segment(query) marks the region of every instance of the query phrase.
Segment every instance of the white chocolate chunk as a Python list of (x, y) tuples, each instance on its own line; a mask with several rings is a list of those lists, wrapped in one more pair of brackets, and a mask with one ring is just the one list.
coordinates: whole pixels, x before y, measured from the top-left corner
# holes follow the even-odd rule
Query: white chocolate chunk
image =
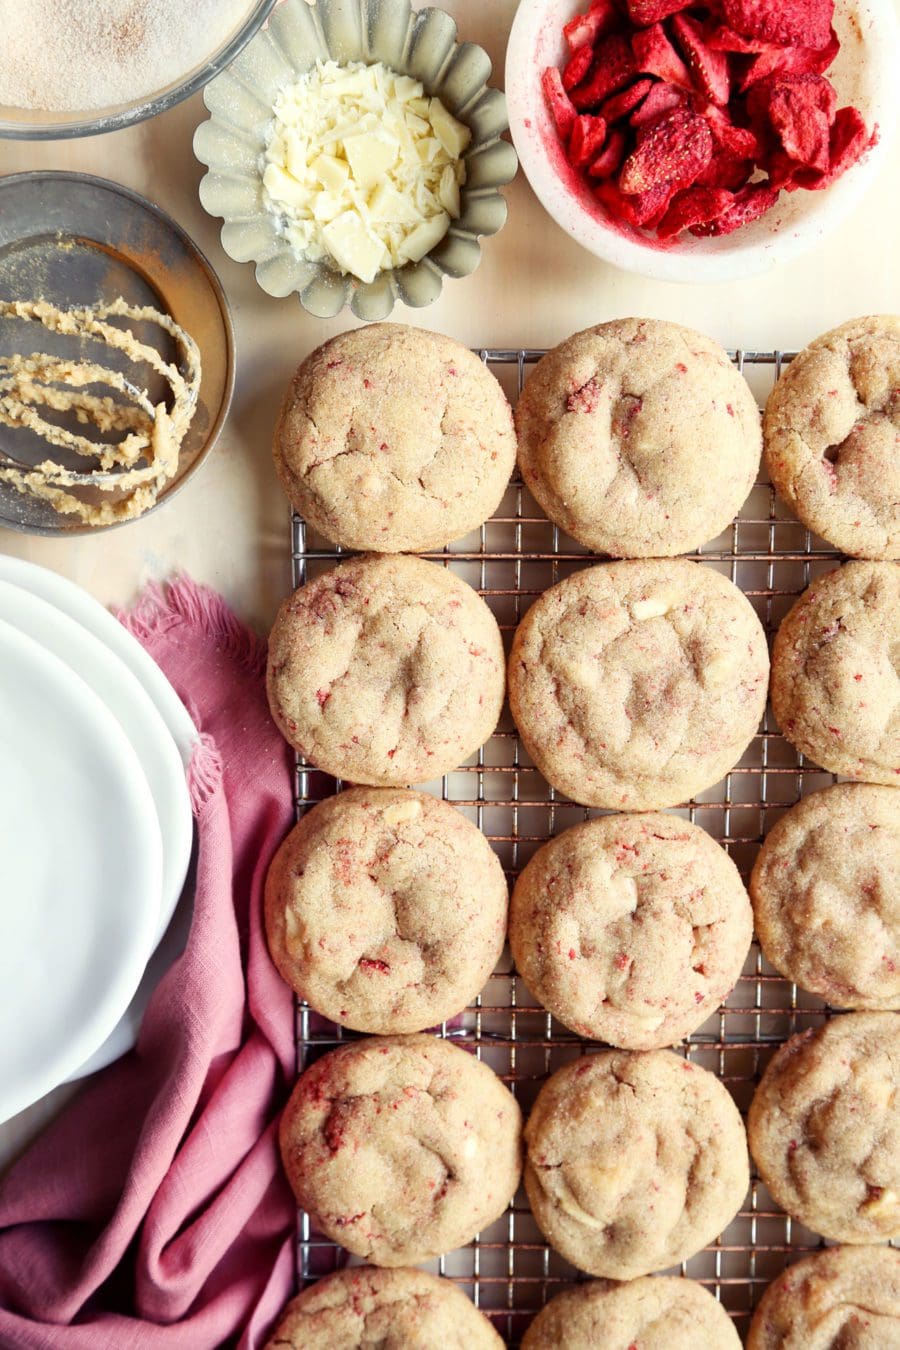
[(349, 209), (331, 221), (322, 229), (322, 237), (329, 252), (343, 271), (351, 273), (364, 282), (372, 281), (382, 266), (384, 245), (369, 231), (358, 212)]
[(383, 813), (383, 818), (386, 823), (393, 825), (418, 818), (422, 813), (422, 807), (419, 799), (413, 798), (409, 800), (400, 801), (385, 809)]
[(470, 143), (471, 135), (468, 128), (454, 118), (437, 98), (431, 98), (428, 117), (436, 134), (447, 154), (455, 159), (460, 158)]

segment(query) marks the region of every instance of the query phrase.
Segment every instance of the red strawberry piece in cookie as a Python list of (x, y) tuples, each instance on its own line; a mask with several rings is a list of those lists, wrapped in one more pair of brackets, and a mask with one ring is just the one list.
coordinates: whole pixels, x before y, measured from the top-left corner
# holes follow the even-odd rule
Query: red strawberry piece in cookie
[(692, 227), (691, 232), (699, 237), (716, 237), (730, 234), (741, 227), (758, 219), (774, 205), (779, 195), (778, 190), (764, 183), (750, 184), (732, 194), (732, 205), (718, 217), (709, 223)]
[(618, 171), (624, 159), (626, 151), (627, 139), (625, 131), (620, 128), (613, 128), (602, 151), (590, 165), (588, 170), (590, 177), (599, 179), (608, 178)]
[(622, 33), (613, 33), (599, 42), (595, 50), (594, 71), (588, 81), (573, 91), (572, 102), (579, 111), (585, 111), (598, 106), (603, 100), (629, 83), (638, 73), (628, 39)]
[(556, 67), (548, 67), (542, 74), (542, 86), (546, 103), (553, 119), (560, 137), (567, 141), (575, 120), (576, 110), (564, 87), (562, 76)]
[(712, 102), (723, 106), (728, 103), (731, 85), (727, 54), (711, 50), (705, 43), (701, 26), (686, 15), (679, 13), (671, 20), (675, 37), (683, 52), (697, 88)]
[(639, 132), (636, 150), (625, 160), (619, 181), (622, 193), (633, 194), (645, 192), (662, 184), (671, 183), (674, 189), (690, 186), (708, 164), (712, 156), (713, 138), (708, 124), (704, 118), (686, 109), (678, 109)]
[(607, 136), (607, 123), (603, 117), (582, 114), (576, 116), (569, 142), (568, 155), (570, 163), (577, 168), (585, 167), (595, 159), (602, 149)]
[(714, 221), (733, 205), (733, 194), (725, 189), (703, 186), (694, 186), (676, 195), (656, 229), (659, 239), (668, 239), (691, 227)]
[(689, 70), (671, 42), (662, 24), (657, 23), (635, 33), (632, 38), (632, 50), (638, 69), (658, 77), (667, 83), (692, 91), (694, 87)]
[(651, 79), (645, 78), (637, 81), (632, 85), (604, 101), (600, 108), (600, 114), (610, 125), (622, 119), (635, 110), (644, 98), (650, 91), (654, 83)]
[(726, 24), (738, 33), (788, 47), (802, 44), (815, 49), (822, 48), (828, 44), (834, 9), (834, 0), (779, 0), (778, 4), (770, 0), (721, 0), (722, 13)]
[(647, 126), (665, 114), (685, 105), (687, 101), (685, 91), (670, 83), (656, 82), (641, 104), (632, 114), (629, 120), (632, 126), (636, 128)]

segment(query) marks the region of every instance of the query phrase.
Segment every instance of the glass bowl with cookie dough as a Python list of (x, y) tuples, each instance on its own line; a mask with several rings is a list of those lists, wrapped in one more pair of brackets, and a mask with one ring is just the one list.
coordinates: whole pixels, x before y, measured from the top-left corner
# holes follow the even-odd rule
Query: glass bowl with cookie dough
[(200, 185), (200, 200), (210, 214), (223, 218), (222, 246), (235, 261), (255, 262), (258, 285), (273, 297), (298, 294), (304, 309), (319, 317), (334, 317), (345, 305), (366, 322), (387, 318), (397, 300), (419, 308), (438, 298), (445, 278), (463, 278), (474, 271), (481, 259), (480, 237), (496, 234), (506, 221), (507, 207), (500, 190), (514, 178), (519, 160), (504, 136), (508, 126), (504, 93), (488, 86), (492, 63), (480, 46), (457, 39), (456, 22), (439, 8), (415, 10), (409, 0), (282, 0), (267, 27), (203, 94), (211, 117), (196, 129), (194, 152), (208, 170)]
[(278, 0), (118, 0), (0, 0), (0, 30), (4, 42), (0, 73), (0, 139), (64, 139), (105, 133), (147, 120), (191, 96), (234, 60), (267, 19)]
[(227, 301), (214, 271), (186, 233), (152, 203), (119, 185), (84, 174), (37, 171), (0, 179), (0, 526), (37, 534), (69, 534), (113, 527), (145, 515), (170, 497), (198, 469), (216, 442), (229, 407), (234, 381), (234, 341)]

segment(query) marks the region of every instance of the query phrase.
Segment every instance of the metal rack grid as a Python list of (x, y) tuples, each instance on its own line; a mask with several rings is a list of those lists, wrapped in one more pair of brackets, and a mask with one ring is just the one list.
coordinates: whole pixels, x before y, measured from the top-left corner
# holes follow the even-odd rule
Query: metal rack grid
[[(497, 512), (481, 529), (428, 558), (452, 568), (482, 594), (497, 618), (506, 644), (532, 601), (550, 585), (598, 559), (548, 521), (520, 480), (513, 479)], [(490, 839), (511, 881), (542, 843), (568, 826), (603, 813), (571, 804), (541, 778), (522, 747), (507, 708), (493, 737), (469, 762), (427, 787), (468, 815)], [(521, 1189), (507, 1213), (469, 1245), (428, 1267), (455, 1280), (491, 1318), (508, 1345), (516, 1345), (535, 1312), (566, 1285), (585, 1278), (547, 1246), (533, 1220)], [(723, 572), (746, 593), (771, 636), (798, 594), (820, 573), (831, 569), (840, 556), (793, 519), (765, 479), (758, 481), (740, 515), (720, 537), (690, 557)], [(718, 1073), (745, 1113), (760, 1073), (775, 1047), (796, 1031), (821, 1022), (829, 1013), (822, 1002), (781, 978), (766, 964), (755, 941), (742, 976), (723, 1008), (679, 1048), (687, 1058)], [(537, 1006), (514, 971), (508, 952), (477, 1002), (441, 1028), (440, 1034), (470, 1045), (510, 1085), (526, 1115), (542, 1083), (554, 1069), (597, 1046), (568, 1031)], [(704, 828), (724, 845), (746, 878), (764, 836), (782, 813), (804, 794), (836, 780), (808, 763), (779, 735), (768, 709), (762, 728), (737, 766), (720, 783), (677, 812)], [(697, 1279), (720, 1298), (743, 1333), (762, 1291), (792, 1256), (820, 1247), (821, 1239), (782, 1213), (755, 1177), (743, 1209), (715, 1243), (683, 1264), (680, 1272)], [(312, 1229), (307, 1215), (298, 1216), (297, 1275), (299, 1287), (347, 1263), (347, 1253)], [(294, 516), (292, 522), (293, 581), (296, 587), (334, 565), (343, 555)], [(296, 1015), (298, 1070), (355, 1033), (346, 1033), (298, 1003)], [(514, 401), (542, 350), (484, 349), (479, 354)], [(730, 355), (762, 403), (790, 353), (737, 350)], [(297, 815), (341, 787), (338, 782), (297, 761)]]

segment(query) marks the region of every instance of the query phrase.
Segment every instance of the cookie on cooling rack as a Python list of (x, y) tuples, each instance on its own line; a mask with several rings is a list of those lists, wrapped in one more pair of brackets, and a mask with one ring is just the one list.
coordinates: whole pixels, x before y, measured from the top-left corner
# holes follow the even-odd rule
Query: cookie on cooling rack
[(728, 1091), (714, 1075), (665, 1050), (637, 1053), (606, 1051), (577, 1060), (554, 1073), (541, 1090), (525, 1127), (526, 1153), (524, 1180), (534, 1217), (550, 1244), (578, 1268), (596, 1276), (626, 1280), (667, 1268), (690, 1257), (721, 1233), (737, 1212), (749, 1186), (747, 1146), (742, 1119)]
[(900, 1252), (886, 1246), (832, 1248), (820, 1251), (790, 1266), (767, 1288), (752, 1318), (746, 1350), (842, 1350), (900, 1350)]
[(541, 847), (516, 881), (511, 904), (509, 939), (516, 967), (531, 992), (554, 1016), (578, 1034), (630, 1049), (653, 1049), (673, 1044), (703, 1024), (732, 989), (746, 959), (753, 933), (750, 902), (733, 861), (705, 831), (681, 819), (663, 814), (605, 816), (573, 827)]
[(354, 1030), (383, 1034), (419, 1032), (457, 1013), (481, 992), (503, 950), (509, 896), (503, 869), (483, 834), (455, 808), (437, 798), (400, 789), (355, 788), (324, 800), (303, 816), (276, 853), (266, 880), (265, 911), (269, 950), (284, 980), (319, 1013)]
[(522, 1350), (621, 1350), (625, 1347), (656, 1347), (660, 1350), (740, 1350), (741, 1343), (731, 1318), (719, 1302), (701, 1285), (684, 1277), (645, 1277), (623, 1284), (595, 1281), (572, 1287), (551, 1299), (531, 1323), (522, 1341)]
[(286, 393), (274, 439), (275, 465), (293, 508), (328, 539), (347, 548), (383, 552), (418, 552), (439, 548), (479, 527), (497, 508), (515, 465), (516, 439), (509, 403), (494, 375), (475, 354), (447, 336), (392, 323), (372, 325), (337, 336), (314, 351), (299, 367)]
[(415, 1265), (463, 1245), (500, 1216), (517, 1189), (521, 1171), (521, 1114), (515, 1099), (494, 1072), (465, 1050), (437, 1037), (418, 1035), (409, 1037), (371, 1038), (343, 1045), (320, 1058), (300, 1076), (282, 1117), (279, 1140), (285, 1169), (300, 1206), (309, 1213), (314, 1226), (351, 1252), (379, 1266)]
[(750, 603), (733, 583), (716, 571), (685, 559), (617, 562), (595, 566), (572, 575), (542, 594), (517, 629), (509, 664), (509, 693), (513, 715), (525, 746), (547, 780), (578, 803), (621, 810), (652, 810), (675, 805), (717, 782), (737, 763), (756, 731), (764, 711), (769, 662), (765, 633)]
[(900, 1234), (900, 1013), (866, 1012), (838, 1016), (822, 1026), (795, 1036), (779, 1049), (767, 1067), (752, 1102), (748, 1118), (749, 1144), (763, 1181), (778, 1204), (808, 1228), (834, 1241), (856, 1243), (879, 1242)]
[(389, 1270), (363, 1267), (344, 1270), (318, 1281), (288, 1303), (264, 1350), (361, 1350), (371, 1346), (401, 1347), (405, 1350), (498, 1350), (504, 1343), (489, 1321), (454, 1283), (419, 1270), (403, 1269)]
[(471, 587), (447, 569), (411, 556), (371, 555), (351, 559), (301, 587), (281, 605), (270, 639), (267, 683), (271, 712), (285, 738), (319, 770), (359, 784), (394, 786), (430, 781), (455, 768), (488, 739), (497, 725), (504, 697), (504, 652), (499, 628), (486, 604)]
[(880, 1010), (900, 1010), (900, 789), (866, 784), (840, 784), (806, 796), (777, 822), (766, 838), (751, 875), (750, 888), (758, 937), (767, 960), (785, 977), (837, 1007)]
[(884, 315), (854, 319), (818, 338), (786, 367), (768, 400), (764, 420), (766, 463), (776, 490), (805, 525), (846, 554), (863, 558), (887, 559), (900, 557), (900, 456), (897, 449), (900, 432), (900, 316)]
[(771, 696), (774, 714), (784, 735), (801, 751), (830, 772), (868, 782), (900, 786), (900, 686), (897, 665), (900, 636), (900, 565), (887, 562), (849, 562), (817, 579), (793, 606), (778, 630), (773, 648)]
[(530, 375), (516, 409), (520, 467), (525, 482), (551, 520), (593, 551), (620, 557), (660, 557), (689, 552), (721, 533), (746, 501), (758, 471), (762, 444), (758, 408), (747, 384), (720, 346), (698, 333), (670, 322), (623, 318), (575, 334), (544, 357)]

